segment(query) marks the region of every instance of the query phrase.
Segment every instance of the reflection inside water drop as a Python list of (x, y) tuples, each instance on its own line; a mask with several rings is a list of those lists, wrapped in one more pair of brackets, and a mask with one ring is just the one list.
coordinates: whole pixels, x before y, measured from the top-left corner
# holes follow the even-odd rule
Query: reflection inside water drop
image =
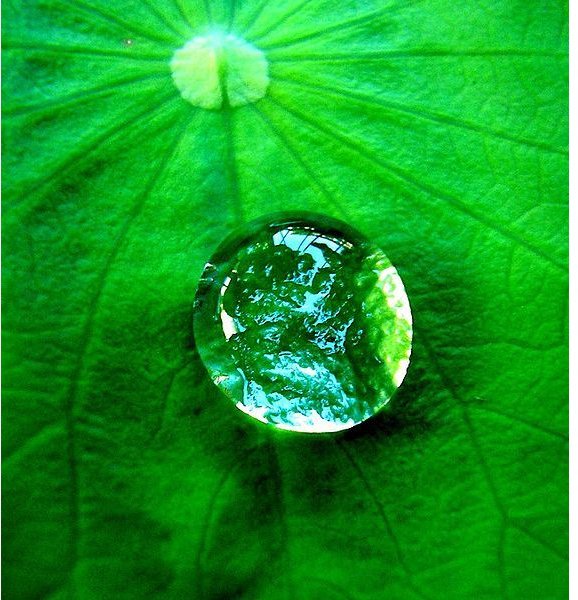
[(284, 215), (251, 223), (221, 245), (206, 267), (197, 292), (195, 316), (195, 335), (200, 354), (214, 382), (242, 411), (263, 422), (280, 428), (306, 432), (325, 432), (346, 429), (369, 418), (386, 404), (402, 381), (408, 369), (412, 335), (411, 311), (403, 284), (396, 270), (381, 250), (343, 223), (316, 215), (296, 216)]

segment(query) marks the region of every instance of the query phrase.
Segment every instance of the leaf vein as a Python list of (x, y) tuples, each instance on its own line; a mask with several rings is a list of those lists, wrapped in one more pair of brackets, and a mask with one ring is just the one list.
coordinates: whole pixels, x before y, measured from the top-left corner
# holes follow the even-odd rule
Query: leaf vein
[(481, 447), (479, 440), (466, 405), (454, 388), (451, 382), (446, 376), (439, 362), (433, 349), (420, 330), (420, 339), (432, 365), (445, 389), (449, 392), (459, 409), (464, 424), (484, 478), (494, 505), (500, 518), (500, 527), (497, 545), (497, 560), (499, 565), (498, 574), (498, 580), (502, 597), (505, 597), (506, 583), (503, 559), (503, 548), (505, 527), (509, 522), (508, 513), (497, 490), (497, 486)]
[(108, 48), (89, 47), (41, 43), (35, 43), (33, 44), (20, 41), (7, 41), (3, 46), (4, 51), (24, 51), (33, 52), (40, 51), (46, 53), (53, 53), (61, 55), (75, 55), (93, 57), (91, 58), (100, 57), (108, 59), (113, 58), (121, 58), (127, 60), (132, 60), (145, 61), (166, 63), (168, 56), (154, 53), (135, 53), (131, 47), (124, 50), (115, 50)]
[[(49, 186), (55, 180), (60, 179), (69, 172), (68, 171), (77, 167), (79, 159), (86, 159), (95, 151), (108, 141), (131, 126), (148, 113), (151, 113), (151, 108), (149, 106), (144, 110), (139, 112), (118, 124), (108, 129), (101, 135), (91, 141), (91, 143), (68, 156), (66, 160), (61, 163), (49, 174), (44, 177), (40, 183), (36, 183), (28, 189), (18, 195), (17, 198), (30, 197), (30, 200), (22, 200), (10, 208), (5, 209), (5, 214), (12, 217), (18, 214), (35, 208), (34, 198), (31, 194), (32, 190), (36, 192)], [(177, 99), (171, 92), (170, 96), (166, 96), (159, 101), (153, 112), (158, 110), (172, 101), (176, 101)]]
[(561, 271), (566, 272), (566, 266), (550, 255), (545, 249), (533, 242), (528, 240), (520, 233), (508, 229), (505, 224), (487, 217), (453, 196), (430, 185), (422, 183), (404, 171), (381, 158), (376, 157), (363, 147), (360, 143), (349, 138), (340, 133), (321, 124), (270, 95), (268, 99), (309, 126), (322, 132), (328, 137), (335, 139), (353, 151), (392, 175), (399, 181), (426, 193), (433, 198), (443, 201), (451, 207), (508, 239), (523, 247)]
[(562, 561), (567, 562), (568, 556), (560, 551), (555, 547), (542, 538), (539, 537), (533, 532), (525, 526), (520, 523), (516, 521), (512, 521), (512, 525), (521, 532), (528, 536), (531, 539), (549, 551)]
[(524, 425), (530, 428), (541, 432), (549, 436), (555, 437), (567, 443), (569, 439), (567, 435), (559, 431), (550, 428), (546, 426), (524, 418), (520, 416), (507, 413), (493, 407), (482, 404), (471, 404), (471, 409), (491, 413), (501, 417)]
[(45, 99), (35, 104), (31, 103), (23, 106), (8, 107), (4, 108), (4, 112), (5, 116), (15, 117), (39, 111), (44, 112), (48, 112), (55, 108), (62, 108), (68, 106), (75, 106), (84, 102), (101, 97), (109, 96), (113, 92), (124, 87), (128, 84), (136, 84), (154, 79), (159, 78), (160, 73), (152, 73), (154, 74), (134, 76), (120, 79), (90, 88), (84, 87), (78, 91), (71, 94), (50, 99)]
[(310, 2), (310, 0), (302, 0), (300, 3), (296, 4), (293, 8), (283, 15), (281, 15), (277, 21), (261, 36), (258, 34), (255, 35), (255, 39), (258, 40), (261, 38), (274, 32), (284, 23), (301, 10), (304, 6)]
[(295, 162), (301, 169), (307, 177), (319, 190), (326, 199), (330, 206), (338, 208), (345, 216), (347, 219), (351, 219), (340, 201), (330, 192), (321, 179), (303, 159), (278, 126), (271, 118), (269, 114), (263, 109), (255, 105), (251, 105), (261, 119), (281, 142)]
[(249, 17), (244, 27), (244, 31), (247, 37), (253, 37), (249, 35), (252, 28), (253, 28), (259, 19), (263, 11), (268, 4), (270, 0), (262, 0), (262, 2), (257, 5), (257, 7)]
[(270, 52), (269, 56), (275, 63), (290, 62), (329, 62), (352, 63), (372, 61), (385, 62), (397, 58), (431, 58), (435, 57), (446, 58), (509, 58), (513, 57), (528, 58), (567, 58), (567, 53), (554, 51), (538, 51), (509, 48), (477, 49), (409, 48), (397, 50), (385, 50), (370, 52), (316, 53), (297, 53), (289, 54)]
[(178, 134), (168, 147), (168, 151), (160, 161), (122, 226), (115, 240), (96, 281), (95, 291), (87, 307), (87, 315), (83, 324), (79, 344), (79, 349), (71, 375), (70, 384), (63, 405), (65, 417), (67, 437), (66, 451), (68, 460), (70, 477), (69, 500), (71, 530), (70, 545), (70, 561), (72, 565), (76, 565), (78, 558), (78, 548), (80, 541), (80, 517), (79, 472), (77, 456), (76, 413), (76, 404), (86, 358), (100, 301), (113, 265), (134, 222), (143, 209), (146, 202), (158, 181), (161, 174), (169, 164), (177, 146), (177, 141), (182, 135), (183, 131), (179, 127)]
[[(305, 41), (309, 41), (335, 31), (343, 32), (365, 24), (374, 22), (376, 18), (382, 17), (388, 13), (400, 8), (390, 4), (387, 6), (371, 12), (330, 25), (324, 28), (304, 33), (295, 37), (280, 41), (280, 42), (268, 45), (260, 44), (264, 49), (268, 51), (272, 49), (283, 48), (288, 48)], [(266, 38), (266, 35), (255, 39), (261, 40)], [(424, 0), (416, 0), (413, 4), (417, 4)]]
[(76, 8), (86, 13), (97, 17), (104, 21), (121, 27), (126, 30), (154, 41), (164, 42), (171, 41), (171, 39), (155, 33), (145, 28), (135, 26), (134, 23), (128, 23), (123, 19), (113, 14), (102, 10), (102, 8), (87, 4), (79, 0), (72, 0), (65, 3), (71, 8)]
[(422, 598), (427, 598), (421, 590), (415, 586), (413, 579), (413, 574), (402, 551), (401, 546), (389, 519), (371, 484), (362, 469), (344, 443), (339, 440), (334, 440), (338, 448), (342, 451), (365, 488), (367, 493), (371, 499), (384, 525), (386, 531), (394, 547), (395, 554), (398, 562), (412, 591), (418, 596)]
[(368, 107), (386, 109), (403, 114), (414, 116), (420, 119), (465, 130), (500, 139), (520, 145), (531, 147), (566, 156), (567, 150), (539, 141), (512, 134), (483, 125), (478, 124), (446, 114), (419, 107), (406, 106), (386, 99), (377, 99), (370, 96), (316, 82), (314, 83), (302, 79), (300, 80), (276, 76), (276, 78), (292, 85), (311, 90), (314, 94), (319, 95), (319, 90), (323, 90), (335, 96), (346, 99), (350, 98)]
[(234, 213), (237, 224), (244, 223), (243, 207), (241, 201), (239, 190), (239, 175), (236, 160), (233, 118), (233, 109), (228, 105), (223, 107), (222, 112), (222, 119), (226, 140), (226, 164), (229, 175), (231, 190), (231, 195), (233, 203)]
[(158, 21), (164, 25), (167, 31), (169, 31), (175, 35), (175, 39), (180, 40), (183, 36), (182, 32), (179, 32), (165, 16), (154, 4), (151, 0), (144, 0), (144, 4), (148, 9), (150, 13), (156, 17)]
[(199, 600), (205, 597), (205, 590), (203, 564), (203, 557), (208, 541), (210, 527), (217, 500), (223, 488), (233, 472), (238, 466), (238, 462), (234, 460), (223, 473), (210, 496), (207, 506), (207, 510), (204, 518), (199, 537), (199, 546), (195, 556), (196, 587)]

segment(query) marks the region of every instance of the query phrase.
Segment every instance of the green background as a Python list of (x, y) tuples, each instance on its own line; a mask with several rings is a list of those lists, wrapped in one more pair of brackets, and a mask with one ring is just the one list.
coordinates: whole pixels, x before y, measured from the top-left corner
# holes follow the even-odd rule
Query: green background
[[(196, 2), (189, 0), (4, 0), (3, 376), (3, 594), (8, 599), (392, 599), (560, 599), (567, 592), (567, 6), (546, 0), (299, 1)], [(218, 394), (195, 354), (191, 323), (193, 294), (205, 260), (231, 228), (245, 220), (282, 209), (316, 210), (349, 222), (383, 247), (403, 277), (415, 315), (415, 345), (408, 378), (386, 412), (345, 434), (316, 437), (272, 431), (249, 420)], [(222, 24), (266, 52), (272, 81), (265, 99), (234, 110), (208, 111), (186, 104), (172, 83), (168, 64), (173, 51), (212, 22)]]

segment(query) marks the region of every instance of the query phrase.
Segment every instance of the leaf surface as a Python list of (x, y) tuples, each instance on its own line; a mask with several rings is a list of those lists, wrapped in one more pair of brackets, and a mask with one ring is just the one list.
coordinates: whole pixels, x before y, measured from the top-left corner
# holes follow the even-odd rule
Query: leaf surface
[[(4, 404), (4, 583), (9, 599), (113, 598), (373, 599), (564, 598), (567, 590), (567, 8), (543, 0), (451, 3), (446, 0), (232, 2), (57, 0), (4, 2)], [(415, 344), (408, 378), (386, 412), (343, 435), (319, 437), (269, 431), (247, 420), (216, 392), (196, 354), (192, 334), (192, 299), (204, 263), (231, 227), (270, 212), (289, 209), (323, 212), (356, 226), (384, 249), (403, 277), (414, 312)], [(221, 24), (266, 53), (271, 83), (264, 99), (238, 108), (209, 111), (187, 104), (172, 82), (169, 63), (174, 51), (211, 24)]]

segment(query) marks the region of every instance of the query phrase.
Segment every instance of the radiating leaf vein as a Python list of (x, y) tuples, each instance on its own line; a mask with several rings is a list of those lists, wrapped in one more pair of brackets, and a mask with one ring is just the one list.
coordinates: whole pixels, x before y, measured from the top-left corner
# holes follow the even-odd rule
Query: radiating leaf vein
[(376, 165), (384, 171), (389, 172), (397, 181), (407, 184), (426, 193), (430, 196), (444, 202), (460, 212), (506, 238), (524, 247), (534, 254), (542, 258), (548, 263), (565, 273), (567, 269), (565, 265), (552, 256), (549, 252), (532, 241), (527, 240), (523, 235), (479, 211), (474, 209), (468, 204), (428, 184), (423, 183), (405, 171), (380, 157), (377, 157), (351, 136), (346, 136), (339, 132), (338, 127), (330, 128), (284, 102), (280, 102), (276, 96), (270, 93), (268, 100), (275, 103), (281, 109), (307, 124), (314, 129), (321, 131), (327, 136), (334, 139)]
[(104, 144), (114, 138), (139, 121), (146, 115), (165, 109), (168, 104), (180, 100), (171, 92), (169, 96), (165, 96), (160, 99), (155, 99), (155, 106), (149, 106), (110, 128), (105, 130), (101, 135), (91, 139), (90, 143), (67, 156), (66, 160), (60, 163), (52, 172), (45, 175), (41, 182), (37, 182), (30, 188), (19, 194), (18, 198), (26, 198), (6, 210), (6, 214), (13, 218), (34, 208), (38, 202), (45, 200), (41, 195), (38, 199), (34, 194), (49, 186), (55, 180), (62, 179), (72, 169), (77, 168), (82, 161), (90, 160), (92, 153), (96, 151)]
[(141, 27), (133, 21), (127, 21), (114, 14), (90, 4), (85, 3), (80, 0), (70, 0), (66, 3), (71, 7), (75, 7), (88, 14), (95, 16), (100, 19), (120, 27), (128, 33), (133, 33), (139, 36), (141, 35), (153, 41), (166, 42), (174, 42), (174, 37), (166, 37), (146, 28)]
[(567, 150), (550, 144), (520, 136), (462, 119), (450, 115), (429, 110), (422, 107), (415, 107), (402, 104), (381, 97), (371, 96), (367, 94), (362, 94), (343, 88), (337, 88), (317, 81), (313, 82), (305, 79), (293, 79), (276, 75), (275, 78), (291, 85), (306, 88), (316, 95), (320, 96), (320, 89), (333, 95), (345, 99), (349, 98), (364, 106), (381, 109), (385, 108), (397, 112), (414, 116), (418, 118), (471, 131), (496, 138), (557, 154), (567, 155)]
[(335, 440), (336, 445), (343, 453), (362, 483), (373, 503), (378, 513), (388, 535), (394, 547), (396, 558), (408, 582), (410, 588), (419, 598), (427, 599), (427, 596), (414, 584), (412, 571), (410, 570), (399, 541), (393, 529), (390, 521), (384, 509), (368, 479), (344, 442), (340, 440)]
[(69, 500), (71, 529), (70, 548), (70, 563), (74, 566), (78, 559), (78, 546), (80, 533), (79, 512), (79, 475), (77, 453), (76, 426), (76, 403), (80, 385), (86, 367), (85, 363), (101, 298), (106, 285), (106, 281), (127, 236), (134, 222), (143, 209), (152, 191), (159, 181), (161, 175), (170, 163), (171, 158), (178, 147), (178, 141), (182, 136), (184, 129), (181, 125), (177, 130), (178, 134), (172, 138), (167, 150), (159, 162), (157, 167), (153, 172), (140, 196), (135, 201), (133, 207), (118, 233), (96, 280), (95, 291), (89, 302), (85, 319), (83, 325), (74, 365), (71, 373), (70, 384), (63, 405), (66, 425), (67, 439), (66, 450), (69, 464), (70, 482), (69, 488), (70, 492)]

